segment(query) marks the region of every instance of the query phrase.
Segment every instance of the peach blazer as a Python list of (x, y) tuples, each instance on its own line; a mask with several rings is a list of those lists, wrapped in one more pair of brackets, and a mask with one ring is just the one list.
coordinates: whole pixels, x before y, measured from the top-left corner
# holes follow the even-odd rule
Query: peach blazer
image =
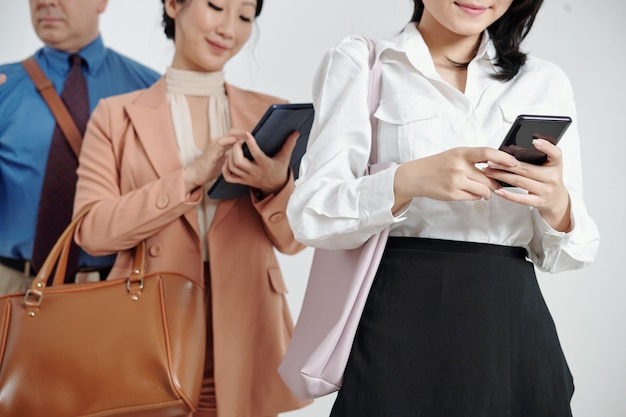
[[(195, 205), (202, 198), (201, 189), (188, 194), (184, 192), (182, 167), (179, 157), (163, 77), (150, 88), (102, 100), (92, 114), (81, 151), (74, 213), (93, 201), (97, 202), (78, 227), (75, 236), (77, 243), (93, 255), (118, 254), (110, 277), (128, 277), (132, 264), (132, 249), (142, 240), (146, 240), (147, 248), (146, 270), (178, 272), (202, 281), (203, 267)], [(273, 248), (291, 255), (304, 247), (295, 241), (285, 215), (286, 205), (294, 186), (293, 177), (282, 191), (259, 202), (248, 196), (219, 202), (209, 235), (216, 391), (219, 416), (242, 417), (271, 415), (303, 406), (284, 385), (277, 371), (291, 335), (293, 324), (285, 297), (286, 289)], [(269, 96), (226, 86), (233, 128), (251, 130), (270, 104), (285, 101)]]

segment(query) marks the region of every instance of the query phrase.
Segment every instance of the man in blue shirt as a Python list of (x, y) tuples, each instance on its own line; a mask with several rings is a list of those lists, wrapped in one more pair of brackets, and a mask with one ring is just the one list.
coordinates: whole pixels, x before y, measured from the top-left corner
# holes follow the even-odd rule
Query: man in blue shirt
[[(30, 287), (34, 273), (30, 264), (32, 254), (40, 195), (51, 141), (56, 122), (54, 117), (20, 62), (0, 66), (0, 165), (0, 294), (25, 290)], [(104, 46), (99, 33), (99, 16), (106, 8), (107, 0), (30, 0), (31, 18), (36, 33), (45, 45), (34, 53), (35, 59), (60, 96), (70, 68), (69, 55), (77, 52), (86, 63), (83, 72), (86, 78), (91, 112), (101, 98), (147, 87), (159, 78), (158, 73)], [(106, 269), (114, 260), (113, 256), (97, 258), (81, 252), (78, 266), (84, 269)]]

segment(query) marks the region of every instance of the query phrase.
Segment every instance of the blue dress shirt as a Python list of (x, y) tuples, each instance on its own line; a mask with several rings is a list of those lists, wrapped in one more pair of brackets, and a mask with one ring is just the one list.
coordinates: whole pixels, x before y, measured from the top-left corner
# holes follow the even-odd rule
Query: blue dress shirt
[[(55, 124), (54, 117), (19, 61), (0, 66), (0, 72), (7, 75), (6, 83), (0, 86), (0, 256), (18, 259), (31, 259), (38, 207), (49, 149)], [(158, 73), (104, 46), (103, 40), (99, 37), (78, 53), (88, 63), (83, 70), (86, 75), (91, 112), (102, 98), (148, 87), (160, 77)], [(33, 55), (43, 71), (52, 82), (60, 95), (70, 68), (67, 53), (44, 46)], [(80, 266), (105, 266), (113, 263), (114, 257), (92, 257), (83, 252), (80, 258)]]

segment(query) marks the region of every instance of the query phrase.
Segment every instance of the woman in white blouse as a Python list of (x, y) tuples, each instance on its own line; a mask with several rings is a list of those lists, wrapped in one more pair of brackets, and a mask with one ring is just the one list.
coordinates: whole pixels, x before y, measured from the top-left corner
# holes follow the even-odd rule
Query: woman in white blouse
[[(599, 241), (598, 232), (583, 203), (580, 150), (573, 93), (567, 76), (555, 65), (520, 52), (520, 44), (533, 24), (542, 0), (416, 0), (412, 22), (397, 36), (376, 42), (376, 54), (382, 69), (380, 102), (376, 111), (379, 162), (392, 161), (398, 165), (370, 176), (363, 176), (369, 159), (371, 138), (368, 105), (368, 47), (364, 38), (348, 37), (326, 55), (314, 82), (316, 118), (295, 190), (286, 212), (297, 240), (317, 248), (352, 248), (360, 245), (376, 232), (391, 224), (391, 236), (364, 310), (332, 417), (433, 416), (568, 417), (574, 385), (550, 314), (538, 287), (534, 267), (551, 272), (580, 268), (594, 261)], [(517, 114), (569, 115), (574, 121), (558, 146), (537, 138), (533, 145), (549, 157), (542, 167), (521, 162), (497, 149)], [(497, 180), (516, 186), (502, 188)]]

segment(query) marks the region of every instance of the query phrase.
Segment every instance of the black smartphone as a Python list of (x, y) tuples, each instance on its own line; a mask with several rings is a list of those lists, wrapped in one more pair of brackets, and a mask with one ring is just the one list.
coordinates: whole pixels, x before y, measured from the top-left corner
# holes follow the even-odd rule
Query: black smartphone
[(573, 120), (567, 116), (530, 115), (522, 114), (517, 117), (499, 148), (499, 149), (512, 155), (520, 161), (540, 165), (546, 162), (547, 157), (544, 153), (537, 150), (532, 144), (533, 138), (540, 138), (548, 140), (556, 145)]

